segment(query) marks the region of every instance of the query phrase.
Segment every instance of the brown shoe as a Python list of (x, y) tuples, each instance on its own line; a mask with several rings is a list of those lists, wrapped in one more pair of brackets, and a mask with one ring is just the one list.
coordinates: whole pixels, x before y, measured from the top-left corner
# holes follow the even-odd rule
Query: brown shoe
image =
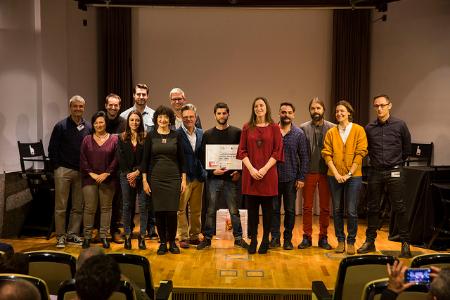
[(189, 247), (189, 242), (185, 240), (183, 240), (179, 242), (180, 247), (184, 249), (188, 249), (190, 246)]
[(347, 244), (347, 255), (355, 255), (355, 248), (354, 244)]
[(345, 242), (338, 242), (338, 246), (335, 249), (335, 253), (344, 253), (345, 251)]
[(113, 242), (117, 244), (123, 244), (124, 242), (124, 240), (122, 236), (119, 232), (117, 232), (112, 235), (112, 242)]

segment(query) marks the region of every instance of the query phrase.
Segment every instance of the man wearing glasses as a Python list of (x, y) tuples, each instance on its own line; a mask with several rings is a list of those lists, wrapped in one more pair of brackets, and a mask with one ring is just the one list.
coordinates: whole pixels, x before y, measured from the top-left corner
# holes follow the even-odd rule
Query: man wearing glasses
[(366, 232), (366, 242), (356, 251), (361, 254), (375, 251), (375, 240), (377, 235), (376, 231), (379, 225), (379, 219), (380, 203), (386, 187), (392, 209), (396, 214), (400, 237), (402, 244), (400, 257), (411, 257), (409, 241), (409, 236), (408, 221), (406, 211), (406, 206), (404, 197), (405, 183), (403, 164), (410, 153), (411, 143), (411, 135), (405, 122), (390, 115), (390, 111), (392, 107), (392, 103), (387, 95), (380, 95), (373, 98), (373, 106), (377, 115), (377, 119), (367, 125), (365, 129), (367, 134), (369, 154), (371, 165), (368, 176), (368, 226)]
[[(187, 102), (184, 91), (182, 89), (178, 88), (173, 88), (170, 92), (169, 94), (169, 98), (171, 106), (176, 116), (175, 124), (175, 128), (173, 129), (177, 129), (180, 128), (183, 122), (182, 121), (181, 109)], [(200, 118), (197, 114), (196, 116), (196, 120), (195, 127), (198, 128), (202, 128)]]

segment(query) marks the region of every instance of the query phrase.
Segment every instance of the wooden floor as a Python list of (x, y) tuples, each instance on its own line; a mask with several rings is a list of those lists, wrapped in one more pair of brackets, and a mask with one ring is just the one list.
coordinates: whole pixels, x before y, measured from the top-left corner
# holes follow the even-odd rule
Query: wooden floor
[[(198, 290), (231, 291), (250, 291), (254, 289), (258, 289), (273, 293), (304, 292), (310, 291), (312, 280), (322, 280), (331, 291), (334, 287), (339, 261), (346, 255), (336, 254), (332, 251), (327, 251), (317, 247), (317, 234), (313, 238), (313, 247), (305, 250), (296, 249), (291, 251), (279, 249), (271, 250), (265, 255), (248, 255), (244, 249), (235, 248), (232, 240), (221, 240), (213, 239), (212, 248), (200, 251), (192, 248), (186, 250), (182, 249), (180, 255), (169, 254), (162, 256), (155, 255), (158, 245), (158, 241), (147, 241), (148, 250), (137, 250), (137, 241), (133, 240), (133, 250), (124, 250), (123, 245), (111, 244), (112, 248), (106, 252), (127, 252), (146, 256), (150, 262), (155, 286), (162, 280), (169, 279), (173, 280), (175, 290), (187, 292)], [(57, 250), (55, 246), (55, 238), (48, 240), (43, 237), (24, 238), (18, 239), (7, 239), (2, 241), (13, 244), (15, 251), (26, 251), (50, 249)], [(399, 251), (401, 244), (387, 240), (387, 227), (379, 233), (376, 243), (377, 250), (391, 250)], [(297, 217), (293, 240), (295, 248), (300, 242), (303, 235), (300, 229), (301, 217)], [(364, 241), (366, 224), (360, 224), (358, 231), (356, 246), (359, 247)], [(63, 250), (76, 256), (81, 252), (81, 246), (68, 246)], [(334, 247), (337, 243), (334, 233), (334, 229), (331, 223), (329, 230), (329, 242)], [(412, 247), (413, 254), (435, 253), (431, 250)], [(318, 234), (318, 219), (315, 216), (313, 229)]]

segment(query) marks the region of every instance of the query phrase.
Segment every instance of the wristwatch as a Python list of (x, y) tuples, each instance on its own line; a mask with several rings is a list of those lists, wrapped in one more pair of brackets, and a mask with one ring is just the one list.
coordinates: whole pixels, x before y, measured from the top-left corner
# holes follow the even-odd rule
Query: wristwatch
[(353, 175), (351, 171), (349, 171), (347, 175), (350, 177), (352, 177), (352, 175)]

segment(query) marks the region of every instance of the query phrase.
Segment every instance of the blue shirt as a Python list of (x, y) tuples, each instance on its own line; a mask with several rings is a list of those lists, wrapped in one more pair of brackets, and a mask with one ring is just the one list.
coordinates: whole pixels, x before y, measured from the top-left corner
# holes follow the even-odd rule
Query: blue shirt
[(81, 144), (85, 136), (89, 135), (92, 130), (91, 124), (83, 119), (81, 121), (78, 125), (74, 122), (70, 116), (56, 123), (52, 132), (48, 149), (50, 159), (55, 169), (61, 166), (67, 168), (79, 171), (80, 169), (80, 152)]
[[(155, 111), (149, 107), (147, 106), (146, 105), (144, 111), (142, 114), (143, 121), (144, 125), (144, 129), (148, 132), (150, 132), (152, 130), (153, 122), (153, 116)], [(120, 114), (120, 117), (125, 118), (123, 119), (127, 120), (128, 116), (131, 112), (131, 111), (136, 110), (136, 105), (135, 105), (124, 111)]]
[(278, 174), (279, 182), (289, 182), (295, 180), (304, 181), (308, 168), (309, 159), (308, 154), (308, 143), (304, 132), (299, 128), (292, 124), (291, 129), (286, 135), (282, 137), (283, 141), (284, 157), (284, 162), (277, 163)]

